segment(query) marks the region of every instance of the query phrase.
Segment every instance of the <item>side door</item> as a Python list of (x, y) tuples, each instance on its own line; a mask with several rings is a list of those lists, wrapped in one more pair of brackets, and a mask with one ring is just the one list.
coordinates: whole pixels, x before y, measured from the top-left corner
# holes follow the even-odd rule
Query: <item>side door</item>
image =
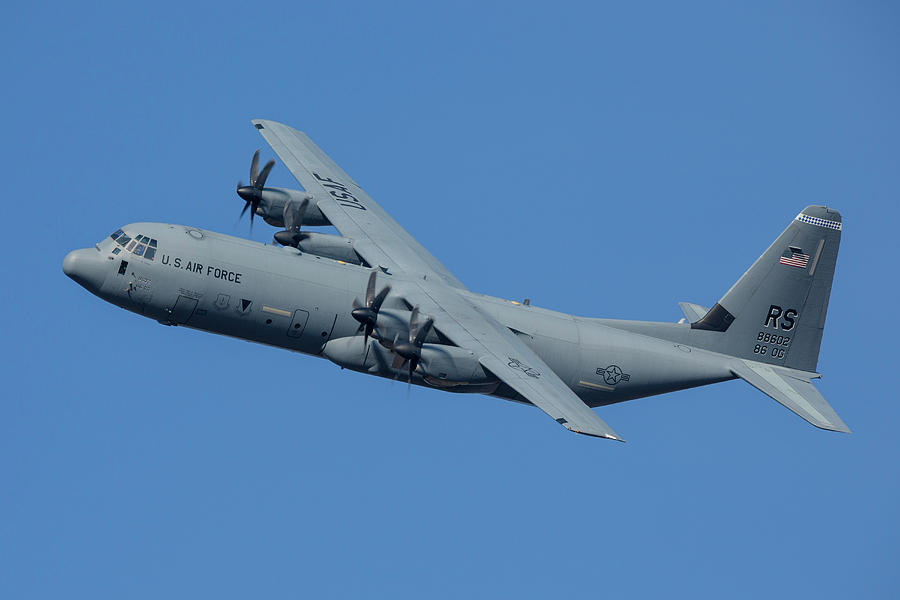
[(195, 298), (179, 295), (173, 307), (169, 309), (168, 320), (171, 324), (179, 325), (187, 323), (193, 314), (199, 301)]

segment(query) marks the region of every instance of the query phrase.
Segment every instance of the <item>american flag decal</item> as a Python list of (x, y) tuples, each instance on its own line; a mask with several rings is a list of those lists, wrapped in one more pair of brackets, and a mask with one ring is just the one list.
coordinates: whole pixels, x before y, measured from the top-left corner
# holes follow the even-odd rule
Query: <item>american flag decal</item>
[(804, 268), (807, 266), (809, 259), (809, 255), (803, 253), (801, 249), (796, 247), (788, 247), (780, 258), (779, 262), (782, 264), (800, 268)]

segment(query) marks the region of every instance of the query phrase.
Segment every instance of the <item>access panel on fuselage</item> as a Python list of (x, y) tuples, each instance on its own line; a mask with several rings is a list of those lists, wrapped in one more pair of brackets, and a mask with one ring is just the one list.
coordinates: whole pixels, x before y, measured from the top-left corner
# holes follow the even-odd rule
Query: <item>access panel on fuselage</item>
[(309, 312), (305, 310), (299, 309), (294, 311), (292, 320), (286, 334), (291, 337), (297, 338), (301, 337), (305, 329), (309, 319)]

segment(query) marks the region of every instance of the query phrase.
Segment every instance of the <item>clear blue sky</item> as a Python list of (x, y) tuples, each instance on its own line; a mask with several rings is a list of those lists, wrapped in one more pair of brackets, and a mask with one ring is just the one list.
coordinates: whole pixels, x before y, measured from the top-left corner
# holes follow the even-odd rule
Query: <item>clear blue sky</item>
[[(891, 2), (709, 3), (485, 3), (260, 3), (186, 5), (152, 3), (152, 8), (13, 2), (0, 23), (5, 221), (1, 270), (5, 300), (0, 425), (0, 596), (11, 598), (574, 597), (897, 597), (900, 592), (900, 459), (897, 356), (900, 13)], [(536, 410), (481, 396), (454, 396), (343, 372), (329, 362), (145, 320), (97, 300), (61, 273), (66, 251), (91, 245), (125, 222), (157, 219), (247, 236), (234, 186), (263, 142), (249, 123), (253, 116), (280, 120), (306, 131), (405, 227), (473, 289), (582, 315), (677, 321), (679, 300), (712, 305), (805, 205), (826, 204), (843, 211), (845, 227), (820, 362), (820, 389), (855, 433), (849, 436), (819, 431), (740, 381), (602, 408), (600, 415), (630, 442), (619, 444), (571, 435)], [(279, 163), (270, 182), (294, 185)], [(265, 242), (274, 230), (258, 224), (252, 237)]]

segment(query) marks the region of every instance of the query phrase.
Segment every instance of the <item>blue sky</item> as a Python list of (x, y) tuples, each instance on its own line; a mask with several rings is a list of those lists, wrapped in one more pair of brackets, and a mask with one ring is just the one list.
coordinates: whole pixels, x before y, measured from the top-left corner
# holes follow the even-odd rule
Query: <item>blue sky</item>
[[(899, 11), (888, 2), (710, 3), (475, 3), (422, 3), (309, 3), (101, 5), (21, 3), (7, 7), (1, 24), (6, 225), (1, 271), (7, 303), (0, 368), (7, 389), (0, 406), (0, 586), (4, 597), (535, 597), (613, 595), (624, 597), (897, 597), (900, 551), (896, 285), (900, 118)], [(383, 206), (472, 289), (582, 315), (677, 321), (679, 300), (712, 305), (806, 204), (826, 204), (842, 210), (845, 226), (819, 367), (819, 388), (855, 433), (848, 436), (818, 431), (740, 381), (602, 408), (599, 414), (630, 442), (618, 444), (570, 435), (536, 410), (481, 396), (448, 395), (340, 371), (328, 362), (145, 320), (99, 301), (64, 276), (59, 265), (68, 249), (91, 246), (124, 222), (167, 220), (247, 236), (234, 186), (263, 142), (248, 121), (255, 117), (278, 119), (306, 131)], [(280, 163), (269, 182), (295, 184)], [(274, 231), (260, 224), (252, 237), (265, 242)]]

